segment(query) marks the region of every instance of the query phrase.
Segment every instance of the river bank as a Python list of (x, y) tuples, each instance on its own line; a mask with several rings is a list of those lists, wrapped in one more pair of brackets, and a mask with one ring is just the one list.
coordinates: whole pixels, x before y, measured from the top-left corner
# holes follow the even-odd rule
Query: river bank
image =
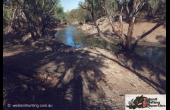
[[(47, 35), (34, 41), (28, 40), (24, 35), (19, 39), (17, 34), (11, 32), (11, 36), (4, 36), (3, 43), (3, 105), (4, 109), (8, 109), (7, 104), (23, 104), (30, 103), (45, 104), (47, 103), (52, 105), (52, 110), (56, 110), (56, 108), (59, 110), (68, 109), (79, 110), (82, 108), (86, 110), (90, 109), (93, 110), (99, 108), (99, 107), (104, 110), (107, 109), (115, 110), (117, 109), (121, 110), (125, 109), (125, 101), (125, 94), (166, 94), (166, 73), (158, 68), (150, 64), (144, 59), (134, 54), (116, 54), (111, 51), (103, 49), (96, 47), (90, 48), (86, 47), (82, 48), (74, 48), (70, 46), (65, 45), (54, 38), (51, 35), (57, 31), (50, 29), (48, 31), (49, 35)], [(17, 40), (13, 38), (18, 38)]]
[[(139, 42), (139, 46), (141, 43), (141, 45), (146, 42), (149, 42), (154, 45), (155, 44), (161, 46), (166, 47), (166, 28), (163, 26), (161, 26), (154, 31), (148, 35), (143, 39)], [(150, 22), (142, 22), (140, 23), (136, 23), (134, 27), (134, 31), (132, 36), (132, 40), (135, 40), (136, 39), (144, 33), (146, 32), (156, 25), (156, 23)], [(109, 38), (117, 38), (111, 30), (112, 30), (111, 25), (110, 27), (109, 22), (107, 18), (106, 17), (102, 17), (101, 20), (99, 19), (101, 21), (99, 27), (100, 28), (102, 33)], [(86, 24), (88, 23), (84, 24), (78, 27), (78, 28), (91, 35), (95, 35), (97, 34), (97, 30), (94, 25), (90, 24)], [(128, 24), (125, 22), (123, 22), (123, 32), (126, 33), (127, 33), (128, 29)]]

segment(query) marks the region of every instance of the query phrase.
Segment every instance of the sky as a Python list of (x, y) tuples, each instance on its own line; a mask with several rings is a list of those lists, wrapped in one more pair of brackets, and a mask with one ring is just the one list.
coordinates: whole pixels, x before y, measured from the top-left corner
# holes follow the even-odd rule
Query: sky
[(60, 0), (60, 3), (63, 8), (64, 6), (64, 12), (67, 12), (67, 10), (72, 11), (70, 10), (74, 9), (78, 8), (78, 4), (80, 1), (84, 2), (84, 0)]

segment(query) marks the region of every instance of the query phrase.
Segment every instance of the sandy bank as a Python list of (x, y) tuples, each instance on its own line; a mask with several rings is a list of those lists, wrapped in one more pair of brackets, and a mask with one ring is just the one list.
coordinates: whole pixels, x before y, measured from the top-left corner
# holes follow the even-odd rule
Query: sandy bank
[[(161, 26), (154, 31), (148, 35), (143, 39), (140, 41), (144, 41), (158, 43), (166, 45), (166, 28), (162, 26)], [(135, 24), (133, 36), (133, 39), (137, 39), (140, 36), (145, 32), (146, 32), (152, 28), (157, 23), (145, 22), (141, 22), (143, 23), (139, 23)], [(106, 36), (110, 36), (114, 37), (114, 35), (111, 31), (111, 27), (108, 22), (107, 18), (103, 18), (106, 19), (99, 23), (102, 25), (99, 25), (99, 26), (101, 30)], [(82, 24), (84, 25), (77, 27), (81, 29), (87, 33), (92, 34), (96, 34), (97, 32), (97, 28), (96, 30), (95, 26), (88, 24)], [(124, 22), (123, 23), (123, 32), (126, 33), (127, 33), (128, 29), (128, 24)]]

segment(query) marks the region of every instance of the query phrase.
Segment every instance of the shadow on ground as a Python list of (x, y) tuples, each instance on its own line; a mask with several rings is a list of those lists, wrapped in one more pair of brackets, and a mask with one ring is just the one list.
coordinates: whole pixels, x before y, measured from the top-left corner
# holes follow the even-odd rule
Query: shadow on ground
[[(103, 64), (103, 60), (101, 57), (111, 60), (126, 68), (136, 74), (141, 79), (149, 84), (154, 88), (160, 93), (165, 93), (166, 82), (160, 78), (161, 75), (165, 76), (165, 73), (158, 69), (156, 69), (152, 66), (150, 67), (145, 67), (149, 65), (137, 61), (143, 61), (135, 56), (131, 55), (123, 55), (119, 54), (119, 61), (110, 58), (106, 56), (101, 53), (92, 53), (81, 48), (76, 49), (65, 45), (54, 40), (49, 40), (48, 37), (45, 41), (41, 39), (35, 43), (32, 47), (26, 46), (22, 46), (22, 48), (16, 45), (8, 46), (5, 42), (4, 48), (5, 53), (12, 52), (16, 52), (12, 54), (4, 54), (3, 59), (3, 106), (4, 110), (14, 109), (13, 104), (39, 104), (34, 107), (28, 108), (25, 109), (36, 109), (37, 106), (42, 109), (63, 110), (111, 110), (117, 106), (113, 104), (108, 104), (103, 101), (106, 100), (106, 95), (98, 84), (96, 83), (103, 79), (102, 78), (106, 76), (99, 68), (107, 66)], [(144, 74), (146, 68), (153, 71), (146, 76)], [(157, 82), (151, 79), (152, 75), (157, 78)], [(11, 107), (8, 107), (8, 104), (11, 104)], [(52, 105), (47, 108), (48, 104)], [(16, 110), (22, 109), (21, 107)]]
[(166, 37), (164, 36), (158, 35), (160, 36), (156, 36), (156, 38), (160, 43), (165, 44), (166, 44)]
[[(33, 50), (28, 50), (28, 46), (24, 46), (21, 48), (13, 46), (11, 51), (22, 50), (24, 51), (9, 55), (4, 55), (3, 62), (3, 73), (4, 91), (3, 89), (4, 95), (4, 109), (15, 109), (7, 107), (8, 104), (51, 104), (52, 106), (51, 108), (41, 107), (41, 109), (68, 110), (94, 109), (99, 106), (94, 104), (93, 99), (89, 94), (97, 95), (97, 97), (104, 98), (103, 94), (99, 92), (99, 88), (95, 82), (101, 80), (99, 79), (105, 75), (102, 72), (94, 68), (98, 67), (98, 68), (102, 67), (102, 60), (97, 57), (92, 56), (86, 51), (80, 51), (64, 45), (58, 42), (53, 43), (48, 41), (48, 46), (53, 48), (49, 50), (41, 47), (44, 43), (40, 41), (34, 46), (37, 48), (29, 48)], [(4, 50), (8, 50), (9, 46), (4, 46)], [(86, 97), (88, 101), (91, 100), (91, 102), (83, 102)], [(83, 95), (83, 91), (87, 93), (87, 96)], [(109, 108), (110, 107), (104, 104), (105, 108)], [(30, 109), (34, 109), (33, 107)]]
[[(156, 67), (149, 63), (148, 62), (146, 58), (142, 58), (136, 54), (134, 53), (135, 54), (129, 53), (124, 53), (126, 54), (119, 53), (118, 55), (117, 53), (118, 59), (119, 60), (115, 60), (110, 58), (109, 59), (117, 63), (122, 66), (122, 67), (127, 69), (134, 73), (141, 79), (145, 82), (149, 84), (151, 86), (161, 94), (167, 93), (166, 92), (166, 79), (163, 78), (166, 78), (166, 73), (158, 68), (159, 67)], [(103, 56), (108, 58), (108, 57), (102, 54)]]

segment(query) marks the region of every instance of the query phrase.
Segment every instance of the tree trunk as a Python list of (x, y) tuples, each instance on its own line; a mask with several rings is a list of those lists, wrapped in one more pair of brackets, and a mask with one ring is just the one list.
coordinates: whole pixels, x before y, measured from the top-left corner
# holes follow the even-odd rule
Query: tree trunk
[(38, 26), (36, 29), (36, 34), (37, 38), (43, 37), (42, 36), (42, 31), (43, 27), (42, 26)]
[(96, 23), (97, 21), (95, 19), (94, 23), (97, 29), (98, 33), (99, 36), (103, 39), (110, 44), (117, 45), (117, 44), (109, 39), (102, 34), (104, 33), (101, 33), (98, 23)]
[(43, 24), (42, 31), (41, 29), (42, 33), (43, 35), (44, 33), (44, 31), (46, 27), (46, 24)]
[(36, 33), (37, 38), (40, 38), (42, 36), (42, 32), (38, 29)]
[(129, 25), (127, 34), (126, 43), (126, 47), (129, 51), (131, 43), (131, 42), (133, 31), (134, 24), (135, 20), (135, 18), (134, 16), (131, 20), (130, 24)]
[(130, 21), (129, 20), (129, 12), (130, 14), (129, 9), (128, 2), (126, 2), (126, 22)]
[(161, 20), (163, 21), (158, 22), (154, 27), (145, 33), (136, 40), (131, 49), (133, 51), (134, 51), (138, 43), (141, 39), (145, 37), (159, 27), (165, 23), (165, 20)]
[(20, 30), (21, 26), (20, 22), (20, 18), (19, 16), (17, 20), (18, 24), (18, 27)]
[(91, 12), (92, 19), (94, 22), (94, 14), (95, 13)]
[(16, 9), (14, 9), (13, 14), (10, 25), (12, 28), (14, 18), (15, 16)]
[(90, 3), (92, 7), (91, 8), (91, 12), (92, 20), (94, 21), (95, 20), (94, 13), (94, 8), (93, 1)]
[(41, 16), (39, 16), (38, 21), (39, 24), (36, 28), (36, 34), (38, 35), (36, 35), (38, 38), (43, 36), (44, 31), (46, 27), (46, 19), (42, 19), (44, 18)]
[[(112, 28), (112, 30), (119, 38), (119, 42), (121, 42), (117, 44), (113, 42), (110, 43), (112, 44), (116, 45), (114, 44), (121, 46), (122, 50), (125, 51), (126, 51), (125, 45), (126, 43), (126, 36), (127, 35), (123, 34), (123, 26), (122, 17), (120, 14), (119, 17), (120, 26), (118, 26), (118, 29), (120, 30), (116, 31), (116, 28), (115, 30), (114, 25), (116, 24), (112, 23), (111, 16), (108, 15), (109, 22)], [(104, 39), (108, 42), (111, 40), (108, 40)]]

